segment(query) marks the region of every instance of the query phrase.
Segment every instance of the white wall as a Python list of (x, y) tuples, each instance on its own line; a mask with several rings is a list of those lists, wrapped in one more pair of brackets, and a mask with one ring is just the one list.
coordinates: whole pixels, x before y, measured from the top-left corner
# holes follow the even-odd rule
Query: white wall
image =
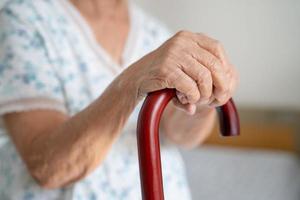
[(143, 8), (163, 21), (173, 30), (186, 29), (194, 31), (206, 33), (216, 38), (222, 42), (226, 48), (233, 62), (237, 67), (240, 72), (241, 78), (241, 83), (235, 99), (240, 105), (261, 106), (274, 107), (279, 106), (300, 109), (300, 30), (300, 0), (207, 0), (136, 0)]

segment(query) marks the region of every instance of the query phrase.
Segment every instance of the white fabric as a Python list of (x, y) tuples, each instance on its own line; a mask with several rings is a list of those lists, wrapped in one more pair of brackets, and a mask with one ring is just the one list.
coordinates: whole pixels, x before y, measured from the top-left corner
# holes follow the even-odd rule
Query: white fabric
[[(130, 2), (130, 31), (122, 58), (122, 66), (115, 63), (102, 47), (97, 43), (89, 27), (78, 11), (67, 0), (12, 0), (6, 2), (2, 7), (0, 13), (0, 114), (24, 111), (35, 109), (54, 109), (65, 113), (71, 116), (82, 110), (100, 95), (112, 80), (127, 67), (132, 63), (164, 42), (170, 35), (166, 28), (156, 20), (150, 17)], [(43, 190), (36, 184), (27, 171), (4, 127), (0, 128), (0, 200), (26, 200), (55, 199), (59, 200), (100, 199), (106, 200), (117, 199), (132, 200), (141, 198), (138, 167), (135, 131), (137, 117), (141, 104), (139, 104), (130, 117), (120, 137), (114, 145), (104, 161), (93, 173), (70, 187), (56, 190)], [(167, 199), (190, 199), (182, 160), (176, 148), (169, 144), (164, 144), (161, 149), (162, 155), (165, 194)]]

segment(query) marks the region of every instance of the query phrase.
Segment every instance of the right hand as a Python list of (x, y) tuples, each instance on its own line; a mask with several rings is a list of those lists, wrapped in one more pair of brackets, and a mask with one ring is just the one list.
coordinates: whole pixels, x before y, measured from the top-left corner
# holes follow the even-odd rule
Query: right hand
[(203, 34), (197, 33), (193, 33), (186, 31), (180, 31), (168, 40), (157, 49), (142, 58), (132, 65), (133, 71), (131, 77), (138, 85), (138, 93), (139, 97), (143, 97), (150, 92), (167, 88), (175, 88), (177, 91), (177, 97), (181, 104), (195, 104), (198, 102), (209, 105), (218, 106), (225, 104), (232, 95), (237, 85), (238, 77), (235, 69), (230, 63), (222, 46), (218, 41), (210, 38)]

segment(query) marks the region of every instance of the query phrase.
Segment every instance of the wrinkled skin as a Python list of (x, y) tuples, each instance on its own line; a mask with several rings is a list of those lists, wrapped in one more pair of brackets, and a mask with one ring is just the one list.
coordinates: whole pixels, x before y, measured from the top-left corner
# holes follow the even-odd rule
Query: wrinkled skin
[(134, 79), (137, 78), (139, 86), (139, 95), (144, 96), (149, 92), (166, 88), (176, 88), (178, 99), (174, 99), (174, 103), (179, 107), (191, 113), (195, 112), (197, 106), (219, 106), (225, 104), (233, 94), (236, 88), (238, 81), (238, 76), (236, 70), (230, 62), (220, 42), (200, 33), (194, 33), (186, 31), (180, 31), (167, 41), (163, 45), (134, 64), (135, 74)]
[(120, 135), (127, 120), (137, 104), (148, 92), (166, 88), (176, 88), (178, 97), (173, 100), (179, 111), (170, 103), (165, 112), (162, 123), (165, 135), (169, 139), (175, 143), (187, 147), (194, 147), (200, 144), (210, 134), (214, 119), (214, 106), (222, 105), (233, 95), (238, 81), (238, 77), (236, 71), (229, 61), (220, 43), (202, 34), (180, 31), (161, 46), (124, 70), (106, 89), (101, 96), (80, 112), (71, 117), (59, 112), (51, 110), (35, 110), (5, 114), (4, 119), (7, 129), (29, 172), (39, 185), (45, 188), (60, 188), (71, 184), (83, 178), (101, 164), (114, 142)]

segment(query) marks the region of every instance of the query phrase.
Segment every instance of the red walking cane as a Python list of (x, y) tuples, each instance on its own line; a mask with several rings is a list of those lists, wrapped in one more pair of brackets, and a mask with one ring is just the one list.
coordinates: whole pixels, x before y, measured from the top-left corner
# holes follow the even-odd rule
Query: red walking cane
[[(159, 124), (161, 116), (166, 106), (176, 93), (175, 89), (165, 89), (155, 92), (149, 93), (143, 104), (143, 105), (139, 114), (137, 129), (137, 136), (138, 148), (139, 162), (142, 196), (143, 200), (164, 200), (163, 188), (160, 153), (159, 138)], [(238, 136), (240, 131), (238, 114), (232, 99), (231, 99), (224, 105), (217, 108), (220, 126), (220, 131), (223, 136)]]

